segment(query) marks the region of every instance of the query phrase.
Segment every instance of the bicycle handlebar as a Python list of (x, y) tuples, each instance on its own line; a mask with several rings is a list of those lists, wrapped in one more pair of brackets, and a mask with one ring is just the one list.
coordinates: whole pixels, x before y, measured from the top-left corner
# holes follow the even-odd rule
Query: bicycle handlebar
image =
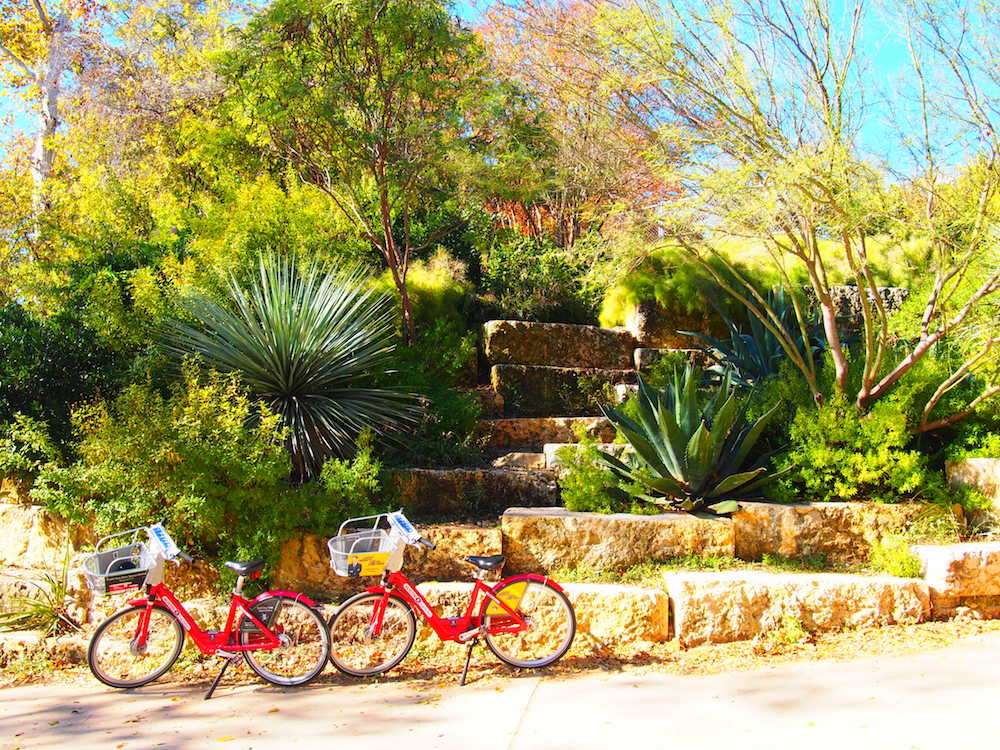
[(182, 551), (178, 551), (178, 556), (184, 561), (190, 563), (194, 562), (193, 557)]
[(436, 549), (436, 545), (432, 542), (425, 538), (420, 537), (418, 541), (430, 550)]

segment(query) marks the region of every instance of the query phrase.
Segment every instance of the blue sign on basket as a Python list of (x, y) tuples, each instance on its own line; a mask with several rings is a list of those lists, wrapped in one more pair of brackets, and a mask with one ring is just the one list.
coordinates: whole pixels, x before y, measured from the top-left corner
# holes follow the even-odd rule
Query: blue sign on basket
[(166, 559), (174, 559), (179, 553), (179, 549), (162, 524), (158, 523), (147, 527), (151, 540), (159, 546), (159, 550)]

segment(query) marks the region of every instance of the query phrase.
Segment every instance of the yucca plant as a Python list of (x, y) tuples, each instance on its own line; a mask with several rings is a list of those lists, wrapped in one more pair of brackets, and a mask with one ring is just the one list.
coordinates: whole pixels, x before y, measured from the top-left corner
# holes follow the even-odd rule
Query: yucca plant
[(167, 325), (163, 347), (179, 360), (194, 355), (207, 366), (224, 373), (236, 372), (250, 391), (280, 417), (289, 431), (289, 447), (296, 478), (301, 481), (316, 475), (327, 457), (348, 455), (361, 431), (368, 428), (379, 434), (395, 430), (415, 418), (415, 401), (411, 395), (370, 385), (376, 375), (391, 372), (396, 335), (393, 301), (373, 291), (365, 282), (364, 270), (357, 266), (324, 273), (314, 264), (301, 271), (293, 260), (270, 256), (260, 258), (255, 273), (245, 287), (231, 274), (228, 283), (229, 298), (224, 304), (203, 296), (191, 299), (183, 306), (195, 321), (194, 325), (176, 319)]
[[(716, 311), (730, 331), (729, 339), (717, 339), (699, 332), (678, 331), (703, 343), (702, 349), (715, 364), (709, 370), (720, 380), (728, 374), (734, 376), (740, 385), (750, 387), (777, 373), (782, 363), (788, 356), (777, 337), (754, 316), (750, 316), (748, 332), (742, 332), (737, 324), (720, 310)], [(799, 327), (791, 298), (782, 287), (769, 289), (764, 295), (767, 305), (774, 313), (786, 331), (795, 332)], [(825, 342), (818, 321), (812, 321), (805, 341), (800, 333), (794, 336), (794, 344), (803, 355), (813, 357), (824, 348)]]
[(67, 591), (68, 557), (65, 557), (60, 577), (45, 572), (40, 580), (25, 578), (20, 579), (31, 591), (27, 593), (14, 596), (7, 604), (7, 611), (0, 612), (0, 631), (40, 630), (46, 635), (52, 635), (79, 630), (81, 626), (67, 611)]
[(709, 511), (719, 514), (734, 512), (738, 507), (735, 499), (753, 496), (765, 484), (780, 474), (767, 472), (767, 455), (747, 467), (748, 457), (776, 407), (769, 411), (752, 425), (746, 424), (746, 400), (738, 397), (729, 377), (707, 402), (702, 405), (698, 390), (702, 372), (689, 365), (681, 375), (675, 369), (673, 382), (663, 391), (650, 387), (640, 377), (637, 398), (637, 422), (616, 408), (601, 406), (605, 415), (629, 442), (634, 450), (622, 459), (602, 452), (598, 456), (620, 480), (646, 490), (637, 498), (672, 510)]

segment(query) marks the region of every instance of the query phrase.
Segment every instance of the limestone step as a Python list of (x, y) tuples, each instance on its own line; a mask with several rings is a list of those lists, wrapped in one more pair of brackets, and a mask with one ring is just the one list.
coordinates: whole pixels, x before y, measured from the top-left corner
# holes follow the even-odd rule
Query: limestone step
[(514, 449), (536, 452), (546, 443), (568, 443), (577, 441), (576, 432), (581, 428), (601, 442), (609, 442), (615, 438), (615, 429), (605, 417), (530, 417), (481, 420), (478, 425), (478, 433), (487, 452), (492, 453), (504, 452)]
[(491, 464), (494, 468), (504, 468), (516, 470), (543, 470), (547, 468), (546, 463), (546, 456), (544, 453), (532, 452), (509, 452), (493, 460)]
[(498, 364), (491, 367), (491, 383), (495, 391), (503, 397), (506, 413), (522, 416), (571, 415), (599, 415), (599, 403), (613, 400), (609, 392), (616, 383), (636, 383), (636, 372), (631, 369), (591, 369), (528, 365)]
[(603, 570), (622, 570), (650, 560), (664, 560), (690, 554), (706, 556), (733, 555), (733, 525), (729, 520), (681, 513), (650, 515), (583, 513), (560, 508), (508, 508), (501, 518), (504, 554), (508, 557), (505, 572), (552, 574), (562, 569), (579, 567)]
[(556, 323), (543, 323), (507, 320), (492, 320), (483, 325), (484, 354), (491, 364), (546, 365), (579, 368), (627, 369), (632, 366), (632, 352), (636, 345), (635, 339), (626, 331), (593, 326)]
[(890, 577), (827, 573), (772, 573), (763, 571), (737, 570), (717, 572), (682, 571), (664, 573), (664, 581), (674, 615), (674, 633), (682, 647), (753, 639), (772, 629), (778, 629), (791, 617), (808, 633), (829, 632), (897, 624), (916, 624), (927, 620), (932, 613), (928, 585), (921, 580)]
[(560, 502), (559, 489), (552, 472), (542, 471), (527, 472), (518, 470), (494, 468), (469, 468), (435, 469), (412, 468), (398, 471), (393, 476), (393, 485), (401, 505), (418, 520), (422, 518), (476, 518), (495, 517), (510, 505), (553, 506)]

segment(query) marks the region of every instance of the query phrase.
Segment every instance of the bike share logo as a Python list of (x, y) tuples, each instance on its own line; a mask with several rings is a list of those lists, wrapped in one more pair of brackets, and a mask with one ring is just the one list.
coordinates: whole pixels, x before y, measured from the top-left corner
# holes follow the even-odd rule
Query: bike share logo
[(403, 585), (403, 589), (411, 596), (418, 607), (425, 616), (429, 618), (433, 617), (433, 613), (423, 598), (409, 583)]
[(191, 630), (192, 625), (186, 615), (170, 601), (166, 599), (161, 600), (166, 606), (180, 621), (186, 630)]

